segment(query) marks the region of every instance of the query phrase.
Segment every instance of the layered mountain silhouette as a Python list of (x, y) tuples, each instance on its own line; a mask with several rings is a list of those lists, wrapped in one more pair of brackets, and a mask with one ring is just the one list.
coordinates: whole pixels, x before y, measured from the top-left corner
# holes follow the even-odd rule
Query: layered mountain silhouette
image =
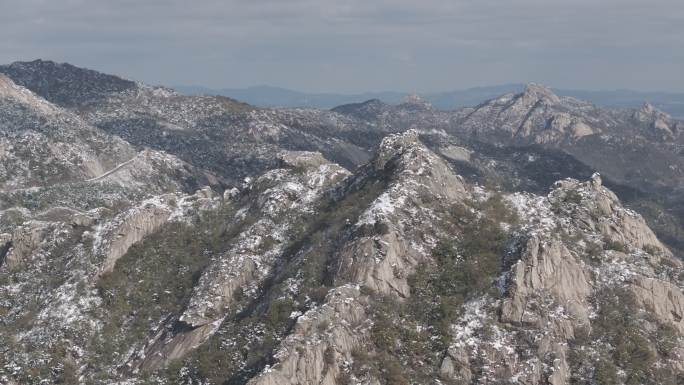
[[(386, 103), (397, 104), (403, 100), (406, 94), (402, 92), (372, 92), (355, 94), (311, 93), (296, 91), (284, 88), (268, 86), (258, 86), (243, 88), (214, 89), (196, 86), (176, 86), (175, 89), (186, 95), (221, 95), (241, 100), (260, 107), (304, 107), (328, 109), (345, 104), (355, 103), (364, 100), (378, 99)], [(667, 113), (680, 119), (684, 118), (684, 94), (678, 93), (637, 91), (629, 90), (595, 91), (564, 89), (554, 89), (555, 93), (561, 96), (566, 96), (588, 101), (607, 108), (637, 108), (647, 101), (654, 104)], [(493, 86), (479, 87), (447, 92), (424, 93), (423, 97), (437, 108), (444, 110), (475, 106), (484, 100), (491, 99), (506, 93), (518, 93), (524, 90), (526, 85), (521, 83)]]

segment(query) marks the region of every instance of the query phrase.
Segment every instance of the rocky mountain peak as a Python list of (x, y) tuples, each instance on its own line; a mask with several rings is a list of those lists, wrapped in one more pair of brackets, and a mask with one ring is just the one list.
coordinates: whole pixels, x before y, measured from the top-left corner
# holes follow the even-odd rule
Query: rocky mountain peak
[(415, 130), (408, 130), (402, 133), (390, 135), (383, 139), (379, 147), (376, 157), (376, 164), (380, 164), (384, 165), (390, 159), (398, 157), (405, 153), (409, 148), (422, 147), (423, 145), (419, 138), (418, 132)]
[[(193, 384), (297, 385), (471, 384), (674, 384), (684, 373), (684, 276), (681, 263), (635, 210), (642, 210), (627, 196), (649, 196), (619, 183), (620, 172), (660, 161), (627, 140), (652, 131), (659, 112), (651, 105), (642, 109), (646, 124), (632, 118), (633, 111), (604, 110), (571, 98), (559, 98), (544, 86), (530, 84), (522, 93), (510, 94), (463, 111), (438, 111), (416, 96), (395, 107), (373, 100), (322, 111), (311, 109), (253, 109), (224, 98), (181, 96), (162, 88), (135, 85), (129, 90), (124, 80), (63, 64), (39, 61), (1, 67), (0, 87), (0, 383)], [(672, 155), (666, 165), (635, 171), (677, 170), (681, 163)], [(39, 114), (34, 106), (50, 108), (54, 115)], [(621, 139), (604, 146), (602, 137)], [(673, 199), (666, 208), (682, 207)]]
[(523, 100), (538, 101), (542, 101), (550, 104), (555, 104), (560, 103), (560, 99), (550, 88), (540, 84), (534, 83), (528, 83), (525, 89), (521, 95)]
[(672, 119), (669, 115), (659, 109), (649, 102), (648, 101), (643, 104), (641, 108), (634, 112), (637, 119), (661, 118), (666, 119)]
[(657, 108), (654, 106), (649, 102), (645, 102), (641, 108), (640, 111), (647, 114), (651, 114), (657, 111)]
[(592, 187), (596, 188), (600, 188), (598, 187), (602, 186), (602, 179), (600, 173), (596, 173), (593, 173), (591, 177), (591, 183)]
[(575, 112), (575, 100), (568, 98), (560, 99), (550, 88), (534, 83), (529, 83), (524, 91), (518, 94), (508, 94), (490, 100), (478, 106), (461, 121), (461, 126), (467, 129), (494, 135), (506, 134), (523, 142), (528, 141), (539, 143), (556, 143), (567, 138), (576, 138), (589, 135), (597, 131), (586, 123), (583, 115), (587, 105), (581, 105), (582, 109)]
[(673, 120), (671, 116), (660, 110), (649, 102), (645, 102), (641, 108), (633, 112), (632, 116), (634, 120), (647, 125), (657, 133), (666, 137), (672, 137), (679, 129), (680, 125)]
[(28, 62), (15, 62), (9, 65), (0, 66), (0, 72), (11, 78), (17, 84), (23, 86), (55, 104), (66, 107), (74, 107), (105, 98), (111, 94), (136, 88), (136, 83), (116, 76), (74, 66), (67, 63), (57, 63), (52, 61), (40, 59)]

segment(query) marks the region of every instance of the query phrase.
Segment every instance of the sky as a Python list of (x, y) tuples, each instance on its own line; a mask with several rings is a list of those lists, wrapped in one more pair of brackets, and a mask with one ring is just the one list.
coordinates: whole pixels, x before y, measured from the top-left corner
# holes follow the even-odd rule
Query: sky
[(433, 92), (509, 83), (536, 82), (559, 88), (596, 90), (627, 89), (684, 92), (684, 0), (273, 0), (0, 0), (0, 64), (41, 58), (78, 65), (152, 84), (173, 85), (195, 85), (213, 88), (271, 85), (312, 92), (352, 92), (378, 91)]

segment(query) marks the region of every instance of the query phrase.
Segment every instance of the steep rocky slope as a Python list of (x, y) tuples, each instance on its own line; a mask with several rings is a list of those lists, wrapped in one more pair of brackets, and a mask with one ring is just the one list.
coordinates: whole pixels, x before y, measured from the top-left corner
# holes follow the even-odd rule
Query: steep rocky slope
[(572, 98), (558, 97), (542, 86), (531, 85), (521, 94), (504, 96), (463, 112), (464, 116), (456, 129), (490, 143), (527, 145), (534, 144), (563, 151), (593, 169), (599, 171), (612, 182), (628, 187), (631, 191), (618, 191), (631, 206), (646, 215), (651, 225), (674, 247), (681, 251), (684, 245), (680, 240), (683, 233), (684, 213), (679, 209), (684, 201), (684, 123), (675, 120), (646, 103), (640, 110), (612, 110), (600, 108)]
[[(473, 135), (491, 137), (498, 141), (528, 144), (534, 143), (560, 147), (591, 166), (602, 171), (619, 182), (646, 182), (655, 185), (669, 185), (680, 189), (682, 184), (682, 160), (680, 154), (684, 141), (684, 123), (676, 121), (647, 103), (640, 109), (631, 111), (602, 109), (588, 103), (567, 97), (558, 97), (548, 89), (538, 85), (529, 85), (523, 93), (515, 95), (511, 94), (486, 102), (474, 108), (461, 111), (465, 116), (460, 120), (458, 129)], [(650, 160), (648, 165), (635, 159), (633, 153)]]
[[(0, 75), (0, 155), (4, 166), (0, 191), (0, 382), (11, 384), (74, 383), (103, 384), (435, 384), (677, 384), (684, 380), (684, 278), (682, 263), (649, 227), (642, 216), (623, 205), (617, 195), (643, 199), (645, 191), (677, 191), (677, 167), (651, 190), (620, 174), (628, 161), (612, 171), (607, 164), (585, 162), (578, 149), (644, 143), (680, 162), (681, 125), (648, 105), (637, 111), (602, 110), (573, 99), (559, 98), (538, 85), (463, 111), (443, 112), (412, 96), (396, 107), (372, 101), (326, 111), (257, 109), (226, 98), (180, 96), (171, 90), (143, 85), (66, 65), (37, 61), (1, 67), (13, 80)], [(609, 179), (593, 171), (606, 168)]]
[[(681, 264), (658, 240), (639, 215), (624, 208), (596, 174), (590, 181), (560, 180), (546, 197), (527, 193), (502, 194), (464, 181), (443, 159), (422, 144), (415, 130), (383, 139), (372, 161), (352, 174), (313, 153), (281, 153), (281, 166), (219, 197), (206, 188), (192, 196), (169, 194), (150, 199), (108, 220), (92, 213), (77, 237), (70, 242), (44, 236), (69, 223), (54, 221), (24, 236), (13, 235), (9, 262), (3, 265), (6, 318), (2, 335), (11, 339), (3, 376), (21, 382), (82, 380), (97, 383), (126, 381), (276, 384), (413, 383), (488, 383), (513, 380), (526, 384), (615, 381), (629, 383), (676, 383), (682, 371), (683, 334)], [(26, 290), (46, 285), (34, 269), (54, 267), (48, 259), (40, 263), (40, 251), (65, 258), (70, 268), (47, 295), (30, 298), (34, 305), (24, 303)], [(16, 253), (31, 257), (17, 263)]]
[[(570, 154), (580, 161), (610, 177), (613, 181), (638, 187), (649, 191), (664, 187), (682, 191), (684, 166), (682, 162), (681, 152), (684, 145), (684, 123), (676, 120), (647, 103), (640, 109), (630, 110), (615, 110), (600, 108), (589, 103), (568, 97), (559, 97), (546, 87), (531, 83), (524, 91), (518, 94), (507, 94), (485, 102), (475, 107), (454, 111), (439, 111), (419, 100), (409, 99), (403, 104), (391, 106), (376, 100), (337, 107), (333, 111), (367, 121), (387, 131), (401, 131), (412, 128), (428, 131), (443, 131), (462, 139), (506, 146), (524, 146), (535, 145), (561, 150)], [(650, 162), (642, 162), (645, 157)]]
[[(573, 175), (578, 168), (585, 167), (600, 172), (627, 204), (641, 212), (664, 239), (680, 253), (684, 246), (681, 240), (684, 233), (684, 193), (684, 130), (684, 123), (676, 120), (647, 103), (640, 109), (616, 110), (597, 107), (589, 103), (568, 97), (559, 97), (543, 85), (529, 84), (522, 93), (505, 95), (485, 102), (475, 107), (454, 111), (436, 111), (418, 102), (419, 108), (407, 109), (405, 105), (391, 106), (375, 101), (337, 107), (334, 111), (368, 121), (378, 127), (416, 128), (426, 133), (443, 132), (446, 139), (430, 140), (431, 147), (441, 152), (449, 147), (449, 142), (457, 142), (459, 147), (473, 149), (476, 157), (483, 154), (498, 161), (498, 166), (513, 172), (504, 172), (506, 180), (515, 181), (525, 170), (521, 170), (519, 161), (502, 163), (498, 153), (534, 153), (535, 163), (548, 163), (551, 169), (537, 168), (536, 172), (547, 178)], [(460, 153), (458, 161), (489, 173), (498, 171), (484, 164), (474, 165)], [(566, 158), (569, 168), (553, 166), (560, 158)]]
[[(442, 132), (465, 141), (466, 148), (483, 143), (507, 146), (537, 145), (569, 154), (580, 162), (600, 172), (612, 182), (624, 185), (658, 197), (657, 203), (675, 207), (681, 197), (684, 168), (681, 157), (684, 125), (647, 104), (636, 110), (614, 110), (601, 108), (573, 98), (557, 96), (543, 86), (531, 84), (520, 94), (509, 94), (487, 101), (476, 107), (453, 111), (439, 111), (417, 97), (409, 97), (401, 104), (393, 106), (373, 101), (337, 107), (330, 111), (307, 109), (258, 109), (224, 97), (187, 97), (161, 87), (151, 87), (68, 65), (36, 60), (1, 66), (0, 71), (31, 90), (76, 113), (88, 122), (135, 145), (166, 151), (223, 177), (231, 184), (238, 184), (244, 176), (254, 175), (276, 166), (275, 154), (279, 149), (317, 151), (348, 168), (354, 168), (368, 160), (374, 148), (385, 134), (413, 129), (434, 133)], [(56, 99), (53, 94), (64, 95)]]
[[(22, 87), (16, 85), (7, 77), (0, 75), (0, 96), (1, 100), (0, 127), (0, 154), (1, 160), (0, 181), (2, 189), (28, 187), (97, 176), (121, 162), (128, 160), (134, 153), (129, 144), (120, 139), (111, 137), (89, 126), (76, 116), (60, 109)], [(51, 162), (51, 167), (47, 168), (39, 166)]]
[(276, 166), (277, 160), (274, 155), (281, 149), (319, 151), (329, 158), (347, 167), (354, 167), (368, 160), (373, 146), (377, 145), (382, 135), (368, 128), (365, 122), (330, 112), (310, 109), (277, 110), (258, 109), (225, 97), (186, 97), (166, 88), (149, 86), (65, 64), (39, 60), (32, 62), (19, 62), (0, 67), (0, 72), (44, 98), (79, 115), (87, 122), (136, 146), (163, 150), (197, 166), (213, 172), (233, 184), (239, 183), (243, 177), (260, 173)]

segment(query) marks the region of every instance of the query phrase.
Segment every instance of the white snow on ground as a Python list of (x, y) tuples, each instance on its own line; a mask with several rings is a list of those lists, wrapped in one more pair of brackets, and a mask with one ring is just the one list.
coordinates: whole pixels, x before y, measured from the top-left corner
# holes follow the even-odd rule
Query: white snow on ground
[(7, 98), (11, 98), (18, 102), (39, 110), (42, 113), (46, 115), (55, 115), (60, 113), (59, 109), (54, 106), (50, 103), (39, 97), (24, 87), (17, 85), (5, 75), (0, 74), (0, 97)]
[(357, 227), (366, 224), (374, 225), (379, 220), (386, 219), (398, 209), (406, 203), (407, 195), (400, 195), (397, 199), (392, 198), (391, 194), (392, 190), (382, 193), (363, 214), (359, 218), (356, 224)]
[(477, 346), (480, 342), (476, 332), (483, 326), (483, 321), (487, 316), (484, 308), (486, 304), (486, 300), (484, 298), (469, 302), (464, 305), (464, 313), (452, 326), (452, 330), (454, 338), (454, 346), (459, 347), (463, 347), (467, 346), (472, 347)]
[(549, 201), (547, 197), (535, 195), (528, 193), (518, 193), (506, 195), (505, 198), (513, 207), (517, 212), (522, 224), (523, 230), (529, 231), (532, 230), (532, 234), (545, 232), (553, 230), (556, 226), (557, 217), (551, 210)]

